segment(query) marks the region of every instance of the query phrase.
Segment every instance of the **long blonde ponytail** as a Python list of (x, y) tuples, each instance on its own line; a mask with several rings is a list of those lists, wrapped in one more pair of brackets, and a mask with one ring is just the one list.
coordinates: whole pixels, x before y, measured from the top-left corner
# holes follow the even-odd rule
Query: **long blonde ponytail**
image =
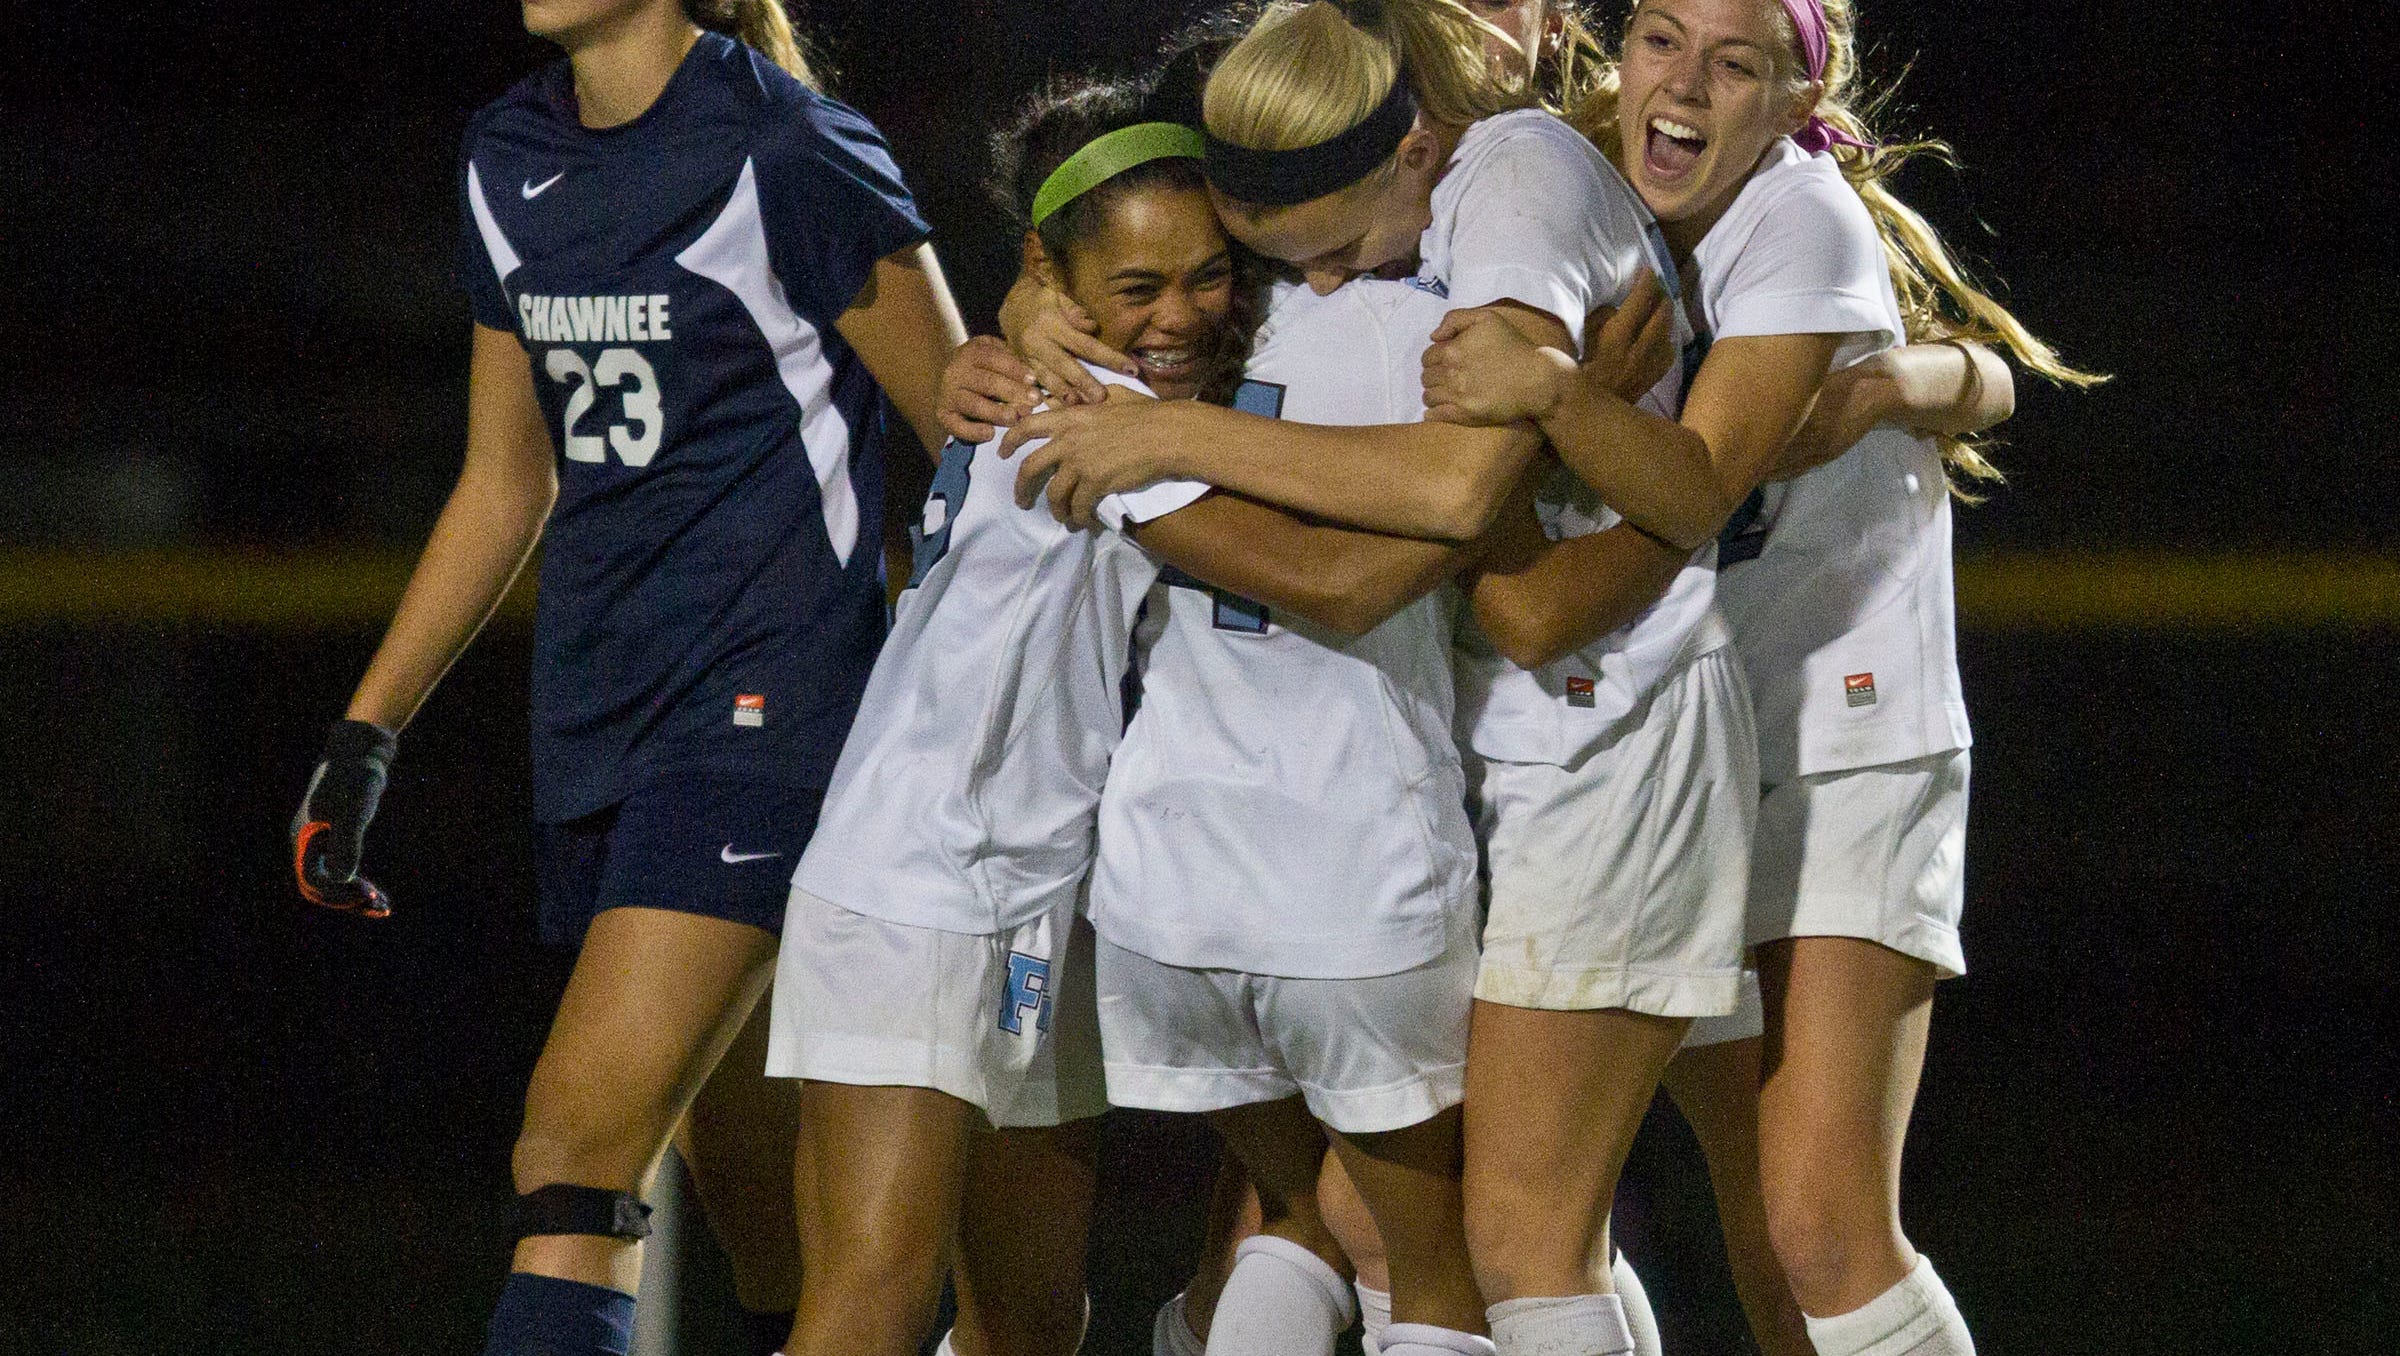
[(824, 87), (820, 74), (821, 62), (813, 62), (804, 42), (794, 30), (781, 0), (683, 0), (685, 11), (696, 25), (737, 38), (765, 55), (811, 89), (822, 91)]
[[(1865, 147), (1836, 143), (1829, 149), (1844, 177), (1861, 198), (1875, 223), (1909, 342), (1973, 341), (2006, 350), (2021, 367), (2056, 383), (2086, 388), (2109, 379), (2072, 366), (1970, 277), (1929, 222), (1892, 192), (1885, 182), (1920, 154), (1955, 166), (1952, 148), (1936, 138), (1880, 141), (1868, 125), (1890, 98), (1894, 88), (1864, 90), (1858, 68), (1854, 0), (1821, 0), (1826, 17), (1827, 57), (1816, 117)], [(1612, 158), (1617, 150), (1617, 79), (1612, 65), (1569, 119)], [(1955, 480), (1997, 482), (2002, 476), (1973, 439), (1946, 435), (1937, 439)], [(1778, 67), (1795, 95), (1803, 94), (1811, 81), (1799, 58), (1791, 21), (1780, 5), (1765, 0), (1786, 40), (1777, 54)]]

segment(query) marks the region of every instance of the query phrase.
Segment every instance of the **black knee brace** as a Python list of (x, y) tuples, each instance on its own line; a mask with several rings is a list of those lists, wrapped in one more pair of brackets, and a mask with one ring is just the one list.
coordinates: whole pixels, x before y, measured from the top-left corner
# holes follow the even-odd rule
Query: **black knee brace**
[(651, 1207), (631, 1194), (585, 1186), (554, 1183), (516, 1197), (514, 1215), (516, 1239), (542, 1235), (593, 1235), (635, 1241), (649, 1236)]

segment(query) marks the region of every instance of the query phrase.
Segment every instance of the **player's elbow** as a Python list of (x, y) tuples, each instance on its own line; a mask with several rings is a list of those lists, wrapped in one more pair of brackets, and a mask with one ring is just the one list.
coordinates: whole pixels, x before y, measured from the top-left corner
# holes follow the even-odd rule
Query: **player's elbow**
[(1566, 616), (1529, 598), (1478, 599), (1474, 615), (1495, 649), (1515, 666), (1528, 670), (1537, 669), (1569, 654), (1577, 647)]
[(1495, 476), (1485, 476), (1459, 469), (1436, 477), (1431, 489), (1429, 518), (1425, 525), (1429, 534), (1440, 539), (1461, 542), (1473, 541), (1487, 532), (1506, 502), (1508, 485)]

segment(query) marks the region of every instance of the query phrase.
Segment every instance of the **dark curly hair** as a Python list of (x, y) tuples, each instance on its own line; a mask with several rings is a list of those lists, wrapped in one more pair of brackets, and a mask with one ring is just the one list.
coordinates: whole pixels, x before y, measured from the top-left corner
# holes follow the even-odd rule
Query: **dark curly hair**
[[(984, 186), (993, 203), (1017, 229), (1033, 231), (1050, 257), (1064, 263), (1073, 251), (1088, 244), (1106, 218), (1110, 205), (1130, 193), (1159, 188), (1206, 191), (1198, 160), (1174, 157), (1151, 160), (1125, 170), (1059, 208), (1036, 229), (1031, 223), (1031, 206), (1042, 184), (1072, 155), (1100, 135), (1142, 122), (1172, 120), (1153, 102), (1151, 82), (1080, 78), (1056, 82), (1027, 100), (1012, 120), (991, 135), (992, 168)], [(1230, 242), (1235, 268), (1234, 298), (1200, 397), (1220, 404), (1231, 399), (1263, 310), (1265, 270), (1257, 258), (1236, 242)]]

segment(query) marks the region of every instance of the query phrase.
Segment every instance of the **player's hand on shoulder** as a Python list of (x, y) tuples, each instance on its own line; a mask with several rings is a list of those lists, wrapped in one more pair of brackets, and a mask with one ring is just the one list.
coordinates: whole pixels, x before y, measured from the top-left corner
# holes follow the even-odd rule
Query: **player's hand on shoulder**
[(1112, 386), (1100, 403), (1048, 408), (1037, 412), (1011, 429), (1000, 445), (1003, 457), (1023, 454), (1016, 483), (1016, 503), (1028, 509), (1047, 491), (1054, 514), (1073, 527), (1091, 526), (1093, 507), (1106, 495), (1140, 488), (1173, 473), (1163, 454), (1169, 445), (1164, 422), (1195, 401), (1162, 402), (1123, 386)]
[(345, 720), (335, 723), (290, 828), (293, 867), (300, 892), (309, 903), (370, 918), (382, 918), (390, 913), (390, 899), (359, 872), (364, 834), (375, 813), (396, 749), (396, 735), (380, 726), (363, 721)]
[(1558, 350), (1536, 345), (1506, 319), (1488, 307), (1451, 311), (1431, 335), (1434, 341), (1421, 360), (1427, 419), (1476, 426), (1497, 426), (1545, 416), (1559, 404), (1566, 381), (1576, 376), (1576, 360)]
[(1644, 270), (1622, 303), (1615, 307), (1598, 307), (1590, 313), (1585, 326), (1585, 355), (1581, 364), (1585, 379), (1597, 389), (1609, 391), (1629, 404), (1636, 402), (1662, 380), (1675, 362), (1674, 309), (1655, 271)]
[(947, 434), (964, 442), (979, 445), (993, 437), (998, 427), (1013, 427), (1042, 402), (1033, 369), (1010, 350), (1004, 340), (994, 336), (974, 336), (956, 350), (943, 372), (938, 417)]

